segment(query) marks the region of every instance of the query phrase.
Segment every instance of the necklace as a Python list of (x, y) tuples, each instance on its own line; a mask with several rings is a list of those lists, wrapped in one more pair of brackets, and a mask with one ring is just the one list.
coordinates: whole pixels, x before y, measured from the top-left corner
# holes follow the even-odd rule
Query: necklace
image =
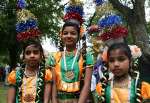
[[(130, 103), (130, 99), (131, 93), (130, 95), (131, 91), (131, 78), (132, 77), (128, 76), (128, 80), (129, 80), (127, 85), (126, 84), (121, 86), (127, 86), (128, 87), (128, 92), (129, 90), (128, 94), (129, 93), (128, 98), (128, 99), (127, 103)], [(114, 78), (113, 80), (112, 78), (110, 91), (111, 95), (111, 103), (115, 103), (113, 95), (112, 90), (114, 86)], [(123, 88), (125, 87), (120, 87)]]
[[(36, 90), (36, 86), (37, 76), (38, 72), (30, 73), (28, 71), (28, 74), (26, 68), (25, 70), (24, 74), (25, 72), (23, 83), (23, 89), (24, 87), (23, 91), (24, 90), (23, 94), (24, 92), (23, 96), (23, 100), (26, 102), (31, 102), (35, 101)], [(28, 89), (28, 93), (27, 91)]]
[(64, 62), (65, 76), (65, 77), (67, 80), (71, 80), (74, 79), (75, 76), (74, 72), (73, 68), (74, 70), (74, 66), (78, 53), (78, 47), (76, 53), (73, 59), (72, 66), (71, 64), (71, 69), (69, 71), (67, 68), (66, 59), (65, 54), (66, 56), (66, 47), (64, 47), (64, 52), (63, 56)]
[(27, 69), (25, 69), (24, 73), (26, 77), (32, 77), (36, 75), (37, 73), (37, 71), (36, 70), (32, 71), (27, 71)]

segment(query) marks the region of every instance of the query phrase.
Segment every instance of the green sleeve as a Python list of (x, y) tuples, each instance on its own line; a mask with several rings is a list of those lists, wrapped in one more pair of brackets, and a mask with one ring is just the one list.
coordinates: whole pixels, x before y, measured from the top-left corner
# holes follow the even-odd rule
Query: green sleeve
[(86, 54), (86, 63), (87, 67), (89, 65), (94, 65), (94, 59), (92, 53), (88, 52)]
[(54, 53), (50, 53), (47, 60), (46, 61), (46, 66), (54, 67), (56, 63), (54, 56)]

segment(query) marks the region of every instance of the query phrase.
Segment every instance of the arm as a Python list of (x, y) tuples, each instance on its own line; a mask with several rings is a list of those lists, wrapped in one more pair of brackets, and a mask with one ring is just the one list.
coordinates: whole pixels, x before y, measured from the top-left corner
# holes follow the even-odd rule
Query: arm
[(16, 92), (15, 87), (10, 87), (8, 90), (7, 99), (7, 103), (14, 103), (15, 101), (15, 96)]
[(90, 90), (91, 81), (92, 73), (92, 67), (87, 67), (89, 68), (86, 68), (84, 81), (84, 85), (80, 95), (79, 102), (77, 103), (86, 103), (86, 100), (89, 94)]
[(52, 92), (52, 103), (57, 103), (57, 95), (56, 82), (56, 78), (54, 70), (54, 67), (52, 70), (53, 75), (53, 79)]
[(51, 83), (47, 83), (45, 84), (44, 93), (44, 103), (49, 103), (49, 101), (51, 97)]

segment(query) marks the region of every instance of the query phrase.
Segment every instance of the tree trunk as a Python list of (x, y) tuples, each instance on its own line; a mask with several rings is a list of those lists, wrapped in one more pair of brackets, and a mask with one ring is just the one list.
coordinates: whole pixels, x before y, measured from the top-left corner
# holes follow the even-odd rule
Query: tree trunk
[(18, 51), (20, 51), (16, 48), (18, 48), (17, 45), (13, 44), (12, 43), (10, 47), (9, 45), (8, 52), (9, 50), (9, 56), (10, 62), (9, 66), (10, 64), (10, 70), (11, 72), (14, 68), (15, 70), (15, 68), (17, 64), (18, 56)]
[(133, 9), (130, 8), (121, 4), (119, 1), (120, 0), (109, 0), (110, 2), (113, 6), (113, 7), (122, 13), (126, 19), (130, 27), (131, 31), (132, 34), (134, 38), (133, 39), (135, 44), (139, 46), (143, 52), (143, 54), (145, 58), (149, 63), (150, 60), (150, 50), (149, 37), (147, 33), (146, 26), (145, 14), (145, 10), (144, 6), (145, 4), (145, 0), (138, 0), (132, 1), (133, 5)]

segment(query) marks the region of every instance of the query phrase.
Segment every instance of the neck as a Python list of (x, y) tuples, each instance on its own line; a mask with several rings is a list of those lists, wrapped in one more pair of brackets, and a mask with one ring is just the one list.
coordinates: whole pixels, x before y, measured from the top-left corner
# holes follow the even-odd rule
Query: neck
[(129, 84), (130, 80), (129, 82), (130, 78), (129, 80), (129, 75), (125, 75), (119, 78), (117, 78), (115, 77), (112, 85), (114, 86), (112, 87), (119, 88), (129, 88)]
[(31, 66), (26, 66), (26, 70), (33, 72), (31, 71), (37, 71), (39, 68), (39, 66), (29, 67)]
[(114, 79), (115, 82), (120, 82), (120, 83), (125, 81), (129, 79), (128, 76), (129, 78), (129, 74), (125, 74), (121, 76), (115, 76)]
[(27, 67), (25, 69), (25, 76), (30, 77), (36, 76), (38, 69), (39, 68), (35, 68)]
[(66, 51), (71, 52), (75, 50), (76, 49), (76, 45), (74, 46), (66, 46)]

